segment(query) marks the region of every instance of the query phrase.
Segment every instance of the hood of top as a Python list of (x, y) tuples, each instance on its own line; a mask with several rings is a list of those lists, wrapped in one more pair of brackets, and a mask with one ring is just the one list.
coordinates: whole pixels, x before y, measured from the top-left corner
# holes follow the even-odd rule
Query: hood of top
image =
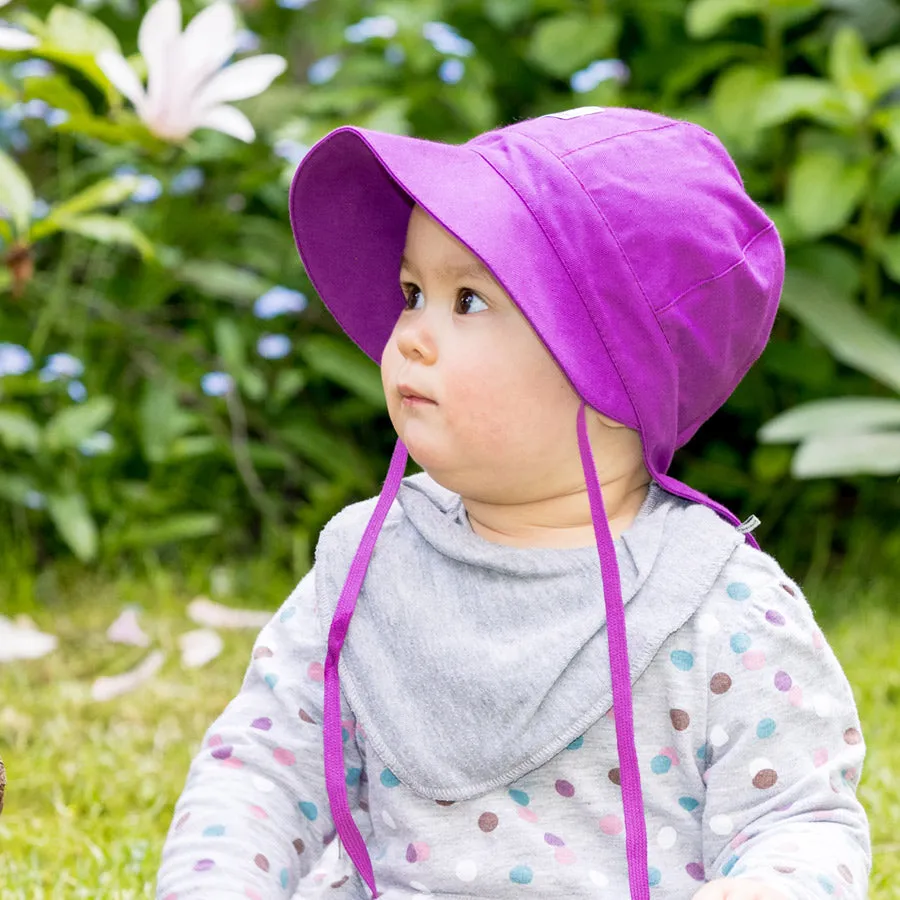
[[(405, 479), (381, 531), (359, 598), (340, 661), (341, 684), (366, 739), (400, 781), (423, 796), (437, 800), (459, 800), (478, 797), (539, 767), (567, 746), (610, 709), (612, 698), (602, 581), (595, 547), (571, 549), (515, 548), (489, 542), (472, 532), (460, 499), (423, 474)], [(633, 526), (615, 542), (625, 609), (632, 683), (643, 672), (664, 640), (687, 620), (699, 606), (743, 536), (709, 509), (674, 496), (653, 484)], [(343, 583), (375, 501), (349, 506), (324, 528), (316, 552), (316, 590), (323, 629), (328, 630)]]

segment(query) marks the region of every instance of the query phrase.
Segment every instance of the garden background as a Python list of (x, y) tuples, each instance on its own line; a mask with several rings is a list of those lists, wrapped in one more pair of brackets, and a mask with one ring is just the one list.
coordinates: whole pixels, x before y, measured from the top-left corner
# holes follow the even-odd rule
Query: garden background
[[(164, 47), (176, 0), (153, 20), (136, 0), (0, 1), (0, 347), (0, 660), (0, 747), (11, 781), (0, 824), (0, 894), (5, 898), (150, 896), (159, 850), (191, 756), (207, 725), (238, 687), (255, 632), (231, 627), (223, 607), (273, 610), (308, 567), (319, 529), (341, 506), (377, 492), (393, 442), (376, 367), (344, 339), (316, 297), (297, 259), (287, 217), (287, 189), (295, 165), (315, 140), (344, 122), (453, 142), (521, 118), (577, 106), (636, 105), (695, 121), (718, 132), (738, 162), (748, 189), (776, 220), (787, 247), (789, 270), (783, 304), (768, 350), (725, 406), (678, 456), (673, 472), (744, 515), (759, 515), (758, 539), (801, 583), (854, 684), (871, 753), (860, 790), (873, 821), (875, 900), (898, 896), (900, 815), (900, 628), (894, 619), (900, 588), (900, 233), (900, 2), (889, 0), (246, 0), (229, 5), (183, 2), (184, 36)], [(197, 624), (206, 626), (193, 651), (183, 638)], [(116, 677), (125, 672), (143, 682), (127, 693)]]

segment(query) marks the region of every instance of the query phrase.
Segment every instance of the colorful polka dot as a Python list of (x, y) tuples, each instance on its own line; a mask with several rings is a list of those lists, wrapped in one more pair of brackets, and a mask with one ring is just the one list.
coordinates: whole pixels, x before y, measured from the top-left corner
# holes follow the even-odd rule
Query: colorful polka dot
[(180, 830), (189, 819), (192, 813), (186, 812), (178, 819), (175, 825), (175, 830)]
[(259, 852), (254, 858), (254, 862), (256, 866), (265, 872), (269, 872), (270, 865), (268, 860), (266, 856)]
[(650, 866), (648, 869), (648, 882), (650, 887), (654, 887), (660, 884), (662, 877), (661, 871), (657, 867)]
[(223, 760), (227, 759), (232, 755), (233, 749), (231, 745), (221, 745), (219, 746), (215, 746), (211, 753), (214, 759)]
[(854, 880), (852, 872), (846, 864), (841, 863), (837, 866), (837, 870), (841, 877), (848, 883), (852, 884)]
[(295, 838), (292, 842), (293, 847), (298, 855), (302, 855), (305, 850), (305, 844), (301, 838)]
[(285, 889), (288, 887), (289, 881), (289, 874), (287, 868), (282, 868), (279, 873), (279, 882), (282, 888)]
[(784, 692), (789, 691), (792, 685), (792, 680), (789, 674), (780, 669), (774, 676), (774, 684), (777, 690)]
[(576, 750), (580, 749), (583, 745), (584, 741), (584, 735), (581, 735), (569, 744), (566, 749), (569, 750)]
[(267, 673), (264, 677), (264, 681), (273, 691), (279, 681), (277, 673)]
[(225, 834), (225, 826), (220, 824), (219, 824), (206, 827), (202, 833), (204, 837), (217, 837)]
[(607, 774), (610, 781), (615, 785), (620, 786), (621, 782), (620, 773), (620, 769), (616, 767), (609, 770)]
[(298, 711), (298, 715), (301, 720), (302, 721), (309, 724), (316, 724), (315, 721), (304, 709), (300, 708)]
[(356, 767), (352, 767), (347, 770), (345, 781), (348, 786), (354, 786), (359, 784), (362, 772), (360, 768)]
[(739, 861), (739, 857), (736, 855), (732, 855), (725, 863), (722, 867), (721, 872), (723, 876), (728, 876), (731, 872), (735, 865)]
[(396, 788), (400, 783), (400, 781), (394, 773), (388, 768), (384, 768), (381, 773), (380, 778), (381, 784), (387, 788)]
[(741, 659), (742, 663), (747, 670), (753, 671), (757, 671), (763, 668), (766, 662), (765, 653), (761, 650), (750, 650), (742, 655)]
[(820, 874), (817, 879), (819, 883), (828, 895), (835, 893), (835, 886), (833, 882), (828, 878), (824, 875)]
[(727, 593), (730, 598), (737, 601), (743, 601), (748, 599), (751, 595), (751, 590), (745, 583), (739, 582), (733, 582), (727, 586)]
[(673, 727), (678, 731), (683, 731), (689, 727), (690, 723), (690, 715), (685, 710), (679, 709), (671, 709), (669, 713)]
[(651, 762), (651, 770), (656, 774), (666, 774), (670, 769), (673, 761), (667, 756), (661, 754), (654, 757)]
[(285, 748), (276, 748), (273, 752), (273, 757), (278, 764), (286, 766), (292, 766), (295, 764), (296, 760), (294, 753)]
[(544, 833), (544, 841), (549, 845), (556, 847), (560, 847), (564, 846), (564, 841), (556, 835), (549, 833)]
[(828, 762), (829, 756), (827, 748), (817, 748), (813, 754), (813, 761), (816, 768), (820, 767)]
[(772, 609), (768, 609), (765, 614), (766, 621), (775, 626), (784, 626), (786, 621), (783, 615), (779, 611)]
[(430, 848), (425, 842), (415, 842), (408, 844), (406, 851), (406, 860), (410, 863), (427, 861), (430, 857)]
[(794, 684), (788, 691), (788, 699), (791, 704), (796, 707), (802, 707), (803, 703), (803, 689), (798, 685)]
[(719, 672), (714, 674), (710, 680), (710, 689), (713, 694), (720, 695), (725, 693), (732, 687), (732, 679), (727, 673)]
[(307, 669), (307, 675), (310, 680), (317, 682), (324, 682), (324, 668), (321, 662), (314, 661), (310, 663)]
[(751, 638), (745, 633), (735, 633), (730, 639), (730, 645), (733, 652), (738, 653), (743, 653), (748, 650), (751, 645)]
[(270, 658), (274, 655), (272, 650), (265, 646), (259, 646), (254, 650), (253, 655), (254, 659), (266, 658)]
[(862, 739), (862, 736), (859, 730), (854, 727), (846, 729), (843, 735), (844, 742), (850, 745), (855, 745), (861, 743)]
[(693, 667), (694, 661), (693, 655), (689, 652), (684, 650), (673, 650), (670, 654), (671, 661), (675, 667), (682, 671), (688, 671)]
[(752, 782), (756, 788), (765, 790), (774, 786), (777, 781), (777, 774), (775, 770), (771, 768), (764, 768), (759, 770), (753, 775)]
[(318, 811), (317, 807), (314, 803), (307, 801), (300, 801), (298, 804), (300, 810), (307, 819), (314, 822), (318, 817)]
[(525, 821), (533, 824), (537, 822), (538, 818), (534, 811), (526, 807), (519, 807), (517, 810), (518, 817)]
[(199, 872), (211, 870), (215, 865), (214, 859), (205, 858), (197, 861), (192, 869)]
[(774, 720), (770, 718), (764, 718), (758, 723), (756, 731), (757, 737), (763, 739), (771, 737), (775, 732), (776, 728), (776, 724)]
[(694, 880), (700, 882), (705, 881), (705, 871), (702, 863), (696, 862), (691, 862), (686, 865), (685, 868), (686, 873)]
[(518, 866), (512, 869), (509, 874), (509, 877), (512, 882), (519, 884), (530, 884), (533, 879), (533, 872), (531, 868), (523, 865), (524, 866)]
[(570, 782), (561, 779), (556, 781), (555, 788), (558, 794), (564, 797), (569, 798), (573, 797), (575, 793), (575, 788)]
[(693, 797), (687, 796), (683, 796), (679, 798), (679, 805), (688, 812), (694, 811), (699, 805), (699, 801)]
[(485, 833), (489, 833), (493, 831), (497, 828), (499, 821), (498, 816), (491, 812), (486, 812), (481, 814), (478, 820), (478, 826), (481, 831)]
[(624, 825), (621, 819), (615, 815), (607, 815), (600, 819), (599, 825), (600, 829), (604, 834), (612, 836), (620, 834), (624, 830)]
[(296, 607), (292, 606), (283, 609), (281, 612), (279, 617), (281, 622), (285, 622), (293, 618), (296, 613)]
[(513, 800), (516, 803), (522, 806), (527, 806), (530, 802), (530, 798), (528, 794), (523, 791), (515, 789), (509, 789), (509, 795)]
[(554, 852), (554, 857), (557, 863), (561, 865), (573, 865), (577, 860), (576, 854), (571, 848), (563, 846), (564, 847), (558, 847)]

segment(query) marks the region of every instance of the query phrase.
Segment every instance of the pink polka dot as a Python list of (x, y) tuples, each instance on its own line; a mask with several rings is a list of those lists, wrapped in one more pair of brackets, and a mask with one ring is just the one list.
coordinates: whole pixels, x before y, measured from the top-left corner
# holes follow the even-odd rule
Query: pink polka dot
[(765, 666), (765, 654), (759, 650), (751, 650), (746, 652), (742, 656), (742, 662), (745, 668), (752, 671), (759, 670)]
[(178, 896), (176, 893), (171, 893), (166, 895), (163, 899), (164, 900), (177, 900)]
[(214, 735), (209, 738), (208, 743), (208, 747), (215, 747), (219, 746), (223, 744), (223, 738), (219, 735)]
[(250, 805), (249, 810), (252, 816), (257, 819), (263, 820), (268, 818), (268, 813), (261, 807), (257, 805)]
[(803, 703), (803, 692), (801, 686), (794, 684), (788, 692), (788, 699), (791, 704), (796, 707), (801, 707)]
[(731, 849), (736, 849), (749, 839), (749, 835), (740, 831), (739, 833), (734, 836), (730, 842)]
[(576, 862), (576, 855), (569, 847), (558, 847), (554, 854), (557, 862), (563, 865), (569, 865)]
[(244, 764), (242, 760), (241, 760), (236, 757), (232, 756), (222, 761), (222, 765), (230, 768), (237, 769), (242, 768)]
[(406, 853), (406, 858), (408, 862), (422, 862), (427, 861), (430, 857), (430, 849), (429, 845), (423, 842), (413, 842), (408, 845)]
[(317, 682), (324, 682), (324, 666), (319, 662), (313, 662), (308, 665), (307, 674), (310, 679)]
[(284, 748), (277, 748), (273, 753), (275, 761), (284, 766), (290, 766), (294, 765), (296, 761), (295, 756), (291, 751)]
[(247, 886), (244, 889), (245, 896), (251, 900), (263, 900), (263, 895), (258, 891), (251, 887)]
[(520, 818), (530, 823), (536, 823), (538, 819), (537, 814), (532, 810), (527, 807), (518, 807), (517, 813)]
[(672, 747), (662, 747), (658, 755), (668, 757), (673, 765), (679, 765), (680, 760), (676, 749)]
[(814, 649), (822, 649), (825, 645), (825, 639), (820, 631), (816, 631), (813, 635), (812, 641)]
[(828, 762), (828, 750), (825, 748), (819, 748), (814, 751), (813, 758), (814, 764), (817, 768), (820, 767)]
[(604, 834), (611, 835), (616, 835), (622, 832), (624, 827), (622, 821), (618, 816), (612, 815), (607, 815), (600, 819), (599, 825), (600, 829)]

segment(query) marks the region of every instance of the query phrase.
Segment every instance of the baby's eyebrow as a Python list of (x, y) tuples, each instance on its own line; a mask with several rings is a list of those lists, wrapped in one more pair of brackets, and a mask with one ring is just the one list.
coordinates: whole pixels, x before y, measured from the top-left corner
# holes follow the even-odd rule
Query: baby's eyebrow
[[(476, 260), (461, 266), (444, 266), (436, 269), (436, 275), (443, 279), (455, 278), (459, 279), (478, 278), (496, 284), (496, 280), (490, 271), (480, 261)], [(421, 275), (418, 269), (404, 254), (401, 258), (401, 269), (405, 268), (417, 276)]]

